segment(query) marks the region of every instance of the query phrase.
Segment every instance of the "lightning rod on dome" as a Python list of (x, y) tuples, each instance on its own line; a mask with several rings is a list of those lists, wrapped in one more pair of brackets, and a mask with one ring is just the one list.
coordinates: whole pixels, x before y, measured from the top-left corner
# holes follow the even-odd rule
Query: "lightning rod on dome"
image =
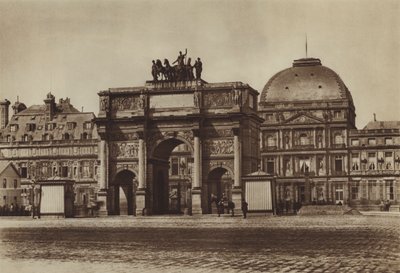
[(306, 58), (308, 58), (308, 49), (307, 36), (307, 32), (305, 35), (305, 48)]

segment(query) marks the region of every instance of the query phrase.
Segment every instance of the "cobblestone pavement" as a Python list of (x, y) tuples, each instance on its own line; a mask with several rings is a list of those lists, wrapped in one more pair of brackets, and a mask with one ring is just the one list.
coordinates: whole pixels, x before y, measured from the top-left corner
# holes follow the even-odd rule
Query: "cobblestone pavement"
[(144, 217), (140, 218), (124, 217), (111, 217), (99, 219), (53, 219), (31, 220), (27, 218), (0, 218), (0, 272), (7, 272), (195, 272), (400, 272), (400, 217), (362, 216), (306, 216), (270, 217), (251, 217), (247, 219), (224, 217)]

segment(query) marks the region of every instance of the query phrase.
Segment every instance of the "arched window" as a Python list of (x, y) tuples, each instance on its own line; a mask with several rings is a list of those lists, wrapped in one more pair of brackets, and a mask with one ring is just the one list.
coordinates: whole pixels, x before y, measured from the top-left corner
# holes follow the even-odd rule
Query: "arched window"
[(309, 143), (309, 139), (307, 135), (308, 134), (301, 134), (300, 137), (300, 145), (308, 145)]
[(84, 140), (88, 139), (88, 134), (86, 132), (82, 134), (82, 139)]
[(267, 144), (268, 147), (272, 147), (276, 146), (275, 140), (273, 136), (272, 135), (268, 135), (270, 136), (267, 136), (266, 140)]
[(334, 138), (335, 144), (343, 144), (343, 138), (341, 134), (335, 134)]

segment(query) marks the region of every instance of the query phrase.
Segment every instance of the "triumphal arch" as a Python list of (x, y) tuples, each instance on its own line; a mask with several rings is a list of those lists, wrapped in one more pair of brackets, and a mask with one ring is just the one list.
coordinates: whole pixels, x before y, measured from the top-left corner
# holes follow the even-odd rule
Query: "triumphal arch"
[(196, 77), (166, 77), (159, 79), (155, 70), (153, 80), (140, 87), (114, 88), (99, 92), (100, 111), (95, 121), (101, 138), (99, 156), (101, 162), (98, 199), (101, 200), (101, 213), (106, 214), (129, 214), (133, 215), (170, 213), (170, 156), (176, 147), (184, 143), (187, 148), (188, 162), (191, 167), (188, 178), (189, 186), (186, 193), (189, 197), (187, 212), (192, 214), (211, 213), (210, 204), (213, 198), (220, 198), (224, 193), (219, 184), (223, 178), (228, 184), (227, 197), (239, 206), (243, 194), (242, 175), (256, 171), (259, 163), (259, 136), (261, 119), (257, 116), (257, 100), (258, 92), (243, 82), (206, 83), (196, 72)]

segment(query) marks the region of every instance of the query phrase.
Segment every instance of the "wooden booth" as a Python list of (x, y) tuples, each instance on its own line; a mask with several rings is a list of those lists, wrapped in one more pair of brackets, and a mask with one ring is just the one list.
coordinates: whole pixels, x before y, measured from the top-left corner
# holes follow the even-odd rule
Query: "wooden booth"
[(248, 204), (248, 212), (271, 212), (276, 215), (276, 209), (275, 186), (275, 180), (273, 176), (261, 171), (259, 171), (242, 177), (242, 181), (244, 182), (245, 190), (245, 199)]
[(74, 180), (58, 177), (52, 177), (45, 180), (36, 182), (40, 185), (41, 190), (40, 205), (40, 214), (43, 216), (58, 216), (68, 218), (73, 216), (74, 194)]

